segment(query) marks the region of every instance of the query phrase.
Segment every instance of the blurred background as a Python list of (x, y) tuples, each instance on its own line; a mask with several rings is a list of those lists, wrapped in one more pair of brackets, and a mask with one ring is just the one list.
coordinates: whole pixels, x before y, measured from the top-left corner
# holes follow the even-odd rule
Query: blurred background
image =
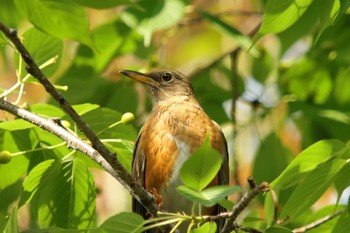
[[(283, 31), (272, 34), (259, 32), (266, 4), (264, 0), (166, 1), (140, 1), (138, 6), (119, 6), (102, 9), (86, 8), (89, 29), (93, 44), (64, 39), (63, 54), (59, 54), (60, 64), (50, 77), (71, 104), (92, 103), (121, 112), (132, 112), (137, 117), (127, 138), (130, 145), (121, 155), (131, 159), (132, 146), (138, 131), (151, 110), (151, 103), (143, 87), (119, 74), (119, 70), (126, 69), (148, 71), (160, 68), (169, 68), (179, 70), (190, 78), (201, 105), (211, 118), (220, 124), (226, 136), (229, 146), (231, 174), (231, 183), (247, 188), (247, 176), (253, 176), (257, 182), (274, 180), (294, 157), (304, 148), (321, 139), (336, 138), (344, 141), (349, 139), (350, 133), (350, 67), (350, 31), (346, 29), (350, 21), (350, 15), (346, 14), (330, 27), (325, 27), (322, 20), (307, 12), (294, 25)], [(97, 202), (98, 223), (116, 213), (130, 210), (130, 194), (107, 173), (97, 168), (91, 168), (98, 189)], [(32, 25), (23, 16), (23, 12), (10, 0), (2, 0), (0, 10), (0, 20), (9, 26), (17, 28), (21, 38)], [(6, 90), (16, 83), (16, 55), (11, 47), (2, 45), (0, 60), (0, 89)], [(7, 99), (24, 106), (39, 103), (54, 103), (39, 84), (32, 83), (24, 85), (20, 100), (18, 91), (8, 95)], [(331, 188), (314, 206), (315, 210), (337, 200), (337, 193)], [(258, 215), (262, 215), (263, 197), (253, 205)], [(8, 114), (1, 110), (0, 119), (11, 119)], [(21, 227), (27, 228), (24, 220)], [(22, 209), (22, 215), (29, 214)]]

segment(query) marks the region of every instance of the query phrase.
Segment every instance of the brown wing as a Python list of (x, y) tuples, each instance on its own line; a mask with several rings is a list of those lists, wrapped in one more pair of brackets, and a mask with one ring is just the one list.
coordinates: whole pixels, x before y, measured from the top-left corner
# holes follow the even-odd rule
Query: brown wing
[[(146, 164), (145, 156), (139, 145), (140, 136), (141, 136), (142, 129), (141, 129), (139, 134), (135, 143), (133, 154), (132, 167), (132, 175), (133, 177), (136, 181), (138, 183), (144, 187), (145, 185), (145, 173), (144, 171)], [(146, 217), (147, 212), (143, 206), (135, 199), (133, 197), (132, 202), (132, 211), (139, 214), (144, 217)]]
[[(220, 134), (222, 143), (224, 147), (221, 154), (222, 154), (222, 164), (218, 174), (218, 185), (229, 185), (229, 158), (228, 153), (227, 142), (225, 137), (219, 125), (214, 121), (213, 121), (216, 126), (218, 127)], [(221, 232), (222, 229), (225, 223), (225, 219), (223, 219), (216, 221), (217, 225), (217, 232)], [(220, 205), (217, 205), (217, 214), (221, 213), (226, 211), (226, 209)]]

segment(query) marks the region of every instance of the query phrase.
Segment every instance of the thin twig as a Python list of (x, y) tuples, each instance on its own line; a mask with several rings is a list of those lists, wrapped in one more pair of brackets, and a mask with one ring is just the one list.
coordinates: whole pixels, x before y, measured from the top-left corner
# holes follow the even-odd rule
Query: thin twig
[(228, 233), (231, 232), (234, 228), (234, 223), (239, 214), (245, 209), (248, 205), (260, 192), (264, 192), (269, 191), (269, 184), (266, 182), (262, 182), (260, 185), (256, 186), (248, 192), (244, 194), (244, 195), (239, 201), (233, 208), (230, 214), (231, 215), (227, 220), (222, 231), (220, 232), (224, 233)]
[(329, 215), (328, 215), (313, 222), (302, 227), (296, 228), (291, 231), (294, 233), (302, 233), (315, 228), (327, 222), (340, 215), (345, 211), (343, 210), (341, 210)]
[[(136, 199), (140, 201), (145, 208), (149, 211), (152, 216), (156, 216), (157, 211), (159, 209), (152, 195), (147, 192), (142, 186), (135, 182), (131, 176), (127, 171), (120, 163), (117, 159), (116, 154), (109, 151), (106, 147), (89, 127), (87, 123), (83, 120), (62, 95), (50, 82), (42, 72), (31, 56), (18, 37), (16, 29), (10, 29), (0, 22), (0, 29), (4, 34), (13, 44), (21, 55), (27, 66), (27, 71), (42, 84), (46, 91), (57, 101), (60, 106), (70, 117), (76, 124), (81, 132), (88, 138), (92, 145), (92, 146), (98, 153), (95, 152), (95, 159), (101, 155), (110, 165), (113, 169), (114, 176)], [(14, 111), (15, 114), (18, 111)], [(3, 104), (4, 100), (2, 100)]]

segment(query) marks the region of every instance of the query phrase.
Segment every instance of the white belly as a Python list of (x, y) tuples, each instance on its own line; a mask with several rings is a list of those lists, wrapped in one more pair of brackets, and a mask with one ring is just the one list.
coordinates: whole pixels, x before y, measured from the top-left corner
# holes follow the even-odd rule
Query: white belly
[(170, 212), (184, 212), (187, 214), (191, 214), (192, 202), (188, 200), (179, 194), (175, 189), (182, 184), (181, 180), (179, 176), (179, 171), (183, 164), (188, 158), (190, 155), (190, 147), (186, 143), (176, 139), (172, 137), (170, 138), (175, 141), (178, 148), (179, 152), (178, 160), (176, 161), (176, 165), (173, 170), (172, 177), (170, 178), (170, 182), (167, 189), (162, 190), (160, 194), (162, 198), (163, 204), (163, 210)]

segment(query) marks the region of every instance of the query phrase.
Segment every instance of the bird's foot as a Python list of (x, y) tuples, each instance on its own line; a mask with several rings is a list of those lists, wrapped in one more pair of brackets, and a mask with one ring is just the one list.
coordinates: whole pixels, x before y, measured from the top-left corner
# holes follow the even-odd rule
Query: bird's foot
[(162, 196), (158, 194), (157, 190), (155, 188), (151, 188), (149, 191), (155, 198), (157, 203), (160, 208), (164, 207), (163, 206)]

